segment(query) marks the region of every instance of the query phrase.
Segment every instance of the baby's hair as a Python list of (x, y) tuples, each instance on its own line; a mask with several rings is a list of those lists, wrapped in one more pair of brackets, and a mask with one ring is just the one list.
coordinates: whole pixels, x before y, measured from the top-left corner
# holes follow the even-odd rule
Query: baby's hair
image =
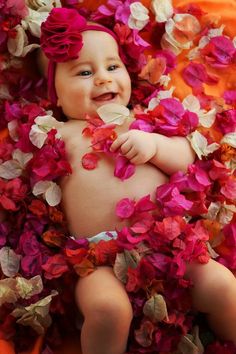
[(47, 78), (48, 64), (48, 59), (43, 52), (41, 48), (39, 48), (38, 50), (37, 48), (36, 59), (37, 67), (40, 75), (46, 78)]

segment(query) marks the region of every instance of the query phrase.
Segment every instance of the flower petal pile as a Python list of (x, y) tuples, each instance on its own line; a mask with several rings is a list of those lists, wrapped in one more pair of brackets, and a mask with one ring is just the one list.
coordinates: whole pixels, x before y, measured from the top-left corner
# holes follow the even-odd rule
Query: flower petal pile
[[(236, 34), (225, 19), (223, 12), (219, 15), (208, 13), (202, 2), (168, 1), (105, 0), (94, 12), (90, 10), (91, 2), (73, 0), (47, 1), (0, 0), (0, 187), (0, 338), (12, 341), (19, 352), (30, 349), (38, 335), (44, 335), (43, 353), (52, 353), (60, 344), (62, 334), (76, 330), (74, 320), (75, 307), (73, 289), (78, 276), (85, 277), (101, 265), (110, 265), (118, 279), (124, 284), (132, 305), (134, 314), (127, 353), (131, 354), (146, 353), (236, 353), (236, 348), (233, 344), (208, 335), (209, 330), (192, 309), (189, 290), (193, 284), (184, 278), (186, 262), (196, 261), (205, 264), (211, 257), (236, 273), (236, 181), (235, 177), (236, 161), (236, 97), (235, 82)], [(59, 185), (60, 178), (72, 173), (63, 141), (57, 131), (62, 123), (55, 119), (59, 114), (46, 97), (45, 79), (35, 72), (31, 72), (28, 62), (35, 62), (34, 51), (39, 45), (40, 26), (52, 8), (55, 13), (60, 6), (76, 9), (88, 19), (107, 26), (117, 34), (121, 48), (121, 54), (131, 76), (133, 89), (131, 103), (135, 118), (130, 128), (172, 136), (186, 136), (196, 153), (196, 160), (185, 173), (178, 172), (171, 176), (169, 181), (155, 190), (155, 202), (147, 195), (137, 201), (124, 196), (116, 205), (117, 218), (128, 221), (130, 226), (117, 230), (118, 238), (93, 244), (86, 239), (72, 239), (60, 203), (61, 193)], [(82, 134), (91, 141), (91, 150), (82, 157), (81, 168), (93, 170), (106, 153), (115, 159), (114, 175), (123, 180), (135, 174), (135, 167), (120, 154), (110, 152), (110, 146), (116, 138), (115, 126), (122, 123), (129, 114), (123, 109), (115, 113), (106, 108), (101, 117), (87, 117), (87, 125)], [(53, 41), (47, 44), (49, 57), (54, 58), (56, 45), (57, 60), (63, 61), (65, 56), (75, 58), (83, 42), (77, 30), (82, 24), (74, 19), (63, 18), (63, 28), (54, 23), (43, 31), (53, 31)], [(233, 3), (231, 10), (234, 19), (236, 8)]]

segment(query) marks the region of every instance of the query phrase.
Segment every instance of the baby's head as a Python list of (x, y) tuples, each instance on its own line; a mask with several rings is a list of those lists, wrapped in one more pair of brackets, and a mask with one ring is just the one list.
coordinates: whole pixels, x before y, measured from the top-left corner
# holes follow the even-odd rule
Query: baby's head
[(88, 23), (75, 9), (58, 8), (53, 9), (47, 20), (43, 23), (42, 28), (41, 46), (49, 60), (48, 78), (49, 94), (52, 101), (62, 108), (65, 115), (70, 119), (84, 119), (86, 114), (92, 115), (96, 113), (97, 108), (107, 103), (118, 103), (126, 106), (129, 102), (131, 93), (131, 81), (126, 68), (121, 58), (118, 43), (115, 34), (108, 29), (100, 25)]

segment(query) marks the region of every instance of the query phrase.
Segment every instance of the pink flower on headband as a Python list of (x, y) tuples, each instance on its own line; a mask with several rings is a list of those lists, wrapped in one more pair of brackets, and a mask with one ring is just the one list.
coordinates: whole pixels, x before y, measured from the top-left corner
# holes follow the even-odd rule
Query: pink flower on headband
[(41, 46), (46, 56), (50, 59), (56, 62), (63, 62), (74, 59), (78, 58), (78, 54), (83, 45), (82, 37), (80, 32), (86, 27), (86, 19), (82, 16), (74, 9), (60, 8), (54, 8), (50, 13), (46, 21), (42, 23), (41, 30)]

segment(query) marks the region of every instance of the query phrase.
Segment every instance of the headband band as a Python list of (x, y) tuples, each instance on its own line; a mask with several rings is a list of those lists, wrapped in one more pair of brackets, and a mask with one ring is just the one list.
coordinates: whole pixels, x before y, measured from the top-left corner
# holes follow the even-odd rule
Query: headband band
[(49, 60), (48, 71), (48, 92), (50, 100), (53, 104), (57, 104), (57, 94), (55, 88), (55, 79), (56, 63), (65, 62), (78, 58), (80, 50), (83, 46), (83, 41), (81, 33), (90, 30), (106, 32), (114, 38), (119, 45), (118, 39), (114, 32), (101, 25), (92, 24), (88, 24), (85, 18), (78, 13), (75, 9), (59, 8), (53, 8), (45, 22), (42, 23), (41, 30), (41, 37), (40, 41), (42, 49)]

